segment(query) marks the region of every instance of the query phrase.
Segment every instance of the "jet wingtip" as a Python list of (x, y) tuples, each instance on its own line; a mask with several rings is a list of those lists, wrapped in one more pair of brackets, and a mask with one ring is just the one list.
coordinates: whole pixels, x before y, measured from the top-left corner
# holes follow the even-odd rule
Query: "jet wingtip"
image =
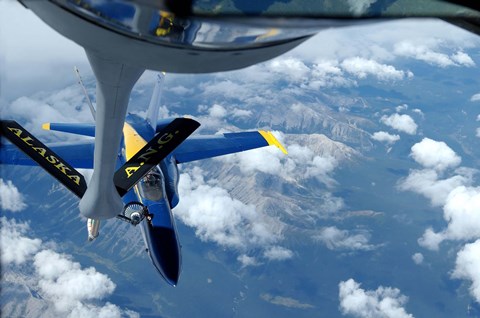
[(50, 130), (50, 123), (46, 123), (42, 124), (42, 129), (46, 130)]
[(262, 136), (267, 142), (270, 145), (276, 146), (279, 149), (286, 155), (288, 155), (288, 151), (285, 148), (278, 140), (270, 131), (266, 131), (260, 130), (259, 132)]

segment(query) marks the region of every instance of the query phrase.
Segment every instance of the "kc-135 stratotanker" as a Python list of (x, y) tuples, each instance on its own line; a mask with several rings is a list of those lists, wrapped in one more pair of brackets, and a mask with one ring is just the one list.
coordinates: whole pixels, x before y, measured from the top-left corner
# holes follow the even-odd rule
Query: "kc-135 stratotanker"
[[(128, 114), (123, 127), (123, 135), (116, 156), (116, 172), (113, 178), (116, 194), (121, 197), (124, 205), (122, 214), (112, 215), (111, 211), (93, 211), (87, 220), (88, 240), (94, 240), (99, 234), (100, 220), (115, 217), (136, 226), (140, 226), (148, 254), (157, 270), (169, 284), (175, 286), (178, 281), (181, 269), (181, 252), (172, 210), (179, 202), (178, 186), (179, 178), (178, 164), (204, 159), (276, 144), (283, 152), (287, 152), (270, 132), (264, 131), (238, 132), (207, 136), (208, 135), (190, 136), (200, 125), (196, 120), (188, 118), (165, 118), (157, 121), (161, 84), (165, 75), (159, 73), (147, 114), (146, 119), (134, 114)], [(87, 188), (87, 184), (82, 174), (75, 168), (94, 169), (94, 138), (79, 142), (65, 142), (61, 144), (43, 144), (15, 121), (1, 120), (1, 134), (15, 145), (3, 144), (0, 154), (0, 164), (29, 165), (38, 164), (81, 199)], [(44, 129), (95, 137), (95, 124), (48, 123), (43, 125)], [(96, 116), (92, 106), (92, 114)]]

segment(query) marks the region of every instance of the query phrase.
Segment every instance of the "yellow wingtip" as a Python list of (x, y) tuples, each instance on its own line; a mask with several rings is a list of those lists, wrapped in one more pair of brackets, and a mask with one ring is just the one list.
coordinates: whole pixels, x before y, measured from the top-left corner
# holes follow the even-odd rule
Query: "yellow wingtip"
[(267, 142), (270, 145), (276, 146), (279, 149), (285, 154), (287, 155), (288, 153), (286, 149), (283, 146), (275, 137), (270, 131), (266, 131), (260, 130), (259, 132)]
[(42, 125), (42, 129), (46, 130), (50, 130), (50, 123), (45, 123)]

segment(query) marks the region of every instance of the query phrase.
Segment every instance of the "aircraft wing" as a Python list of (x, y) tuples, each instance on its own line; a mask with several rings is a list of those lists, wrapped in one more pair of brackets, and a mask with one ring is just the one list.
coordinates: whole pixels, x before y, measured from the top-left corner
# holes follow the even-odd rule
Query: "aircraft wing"
[[(93, 169), (94, 140), (89, 141), (85, 141), (73, 143), (52, 143), (47, 145), (50, 149), (61, 157), (73, 167), (78, 168)], [(38, 164), (12, 144), (2, 144), (0, 150), (0, 164), (30, 166), (37, 166)]]
[(276, 146), (286, 154), (287, 152), (277, 139), (269, 132), (265, 131), (254, 131), (252, 132), (228, 133), (219, 135), (201, 136), (197, 136), (189, 138), (182, 143), (172, 154), (176, 159), (178, 163), (184, 163), (229, 154), (272, 145)]

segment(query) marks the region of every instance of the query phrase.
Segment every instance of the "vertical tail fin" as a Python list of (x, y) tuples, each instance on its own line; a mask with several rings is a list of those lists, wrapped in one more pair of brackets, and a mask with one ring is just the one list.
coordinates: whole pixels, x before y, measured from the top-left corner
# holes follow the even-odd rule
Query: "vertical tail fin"
[(147, 113), (147, 121), (152, 127), (155, 131), (159, 112), (161, 93), (162, 93), (163, 85), (165, 77), (165, 72), (161, 72), (163, 73), (158, 73), (157, 76), (155, 85), (150, 102)]

